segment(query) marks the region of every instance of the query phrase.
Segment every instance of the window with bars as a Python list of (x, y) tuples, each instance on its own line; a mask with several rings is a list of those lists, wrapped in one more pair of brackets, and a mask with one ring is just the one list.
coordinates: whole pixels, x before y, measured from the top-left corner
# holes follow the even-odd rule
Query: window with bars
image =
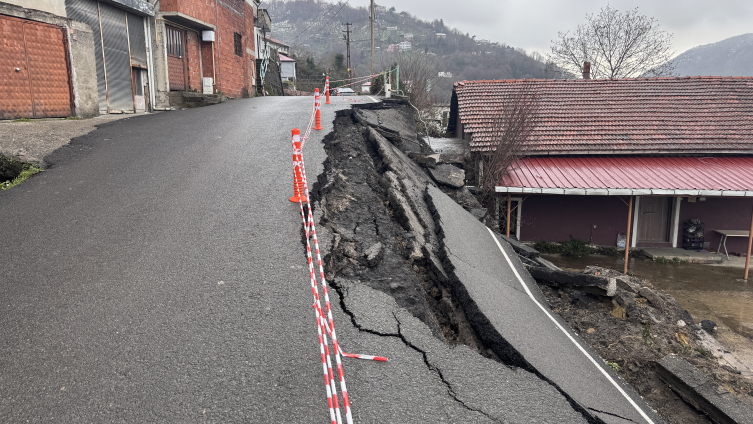
[(183, 32), (166, 26), (167, 50), (167, 54), (170, 55), (182, 57), (184, 56)]
[(235, 54), (242, 57), (243, 53), (242, 48), (242, 38), (241, 34), (237, 33), (234, 33), (234, 40)]

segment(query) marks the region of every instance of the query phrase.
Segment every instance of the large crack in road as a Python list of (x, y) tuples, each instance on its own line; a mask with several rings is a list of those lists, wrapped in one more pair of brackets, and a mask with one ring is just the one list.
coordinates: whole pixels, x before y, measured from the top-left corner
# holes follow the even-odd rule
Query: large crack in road
[[(438, 184), (407, 155), (431, 154), (431, 150), (410, 131), (414, 125), (407, 105), (396, 102), (338, 112), (333, 131), (324, 140), (327, 159), (312, 192), (319, 227), (328, 234), (328, 248), (324, 260), (326, 273), (339, 298), (339, 305), (358, 331), (382, 337), (398, 338), (409, 348), (421, 354), (425, 365), (446, 386), (447, 396), (467, 410), (480, 414), (493, 422), (506, 422), (522, 413), (505, 402), (506, 407), (471, 395), (461, 382), (468, 377), (453, 371), (474, 362), (480, 374), (493, 370), (509, 387), (488, 387), (489, 393), (508, 392), (498, 397), (512, 397), (521, 405), (545, 402), (559, 405), (549, 411), (538, 411), (533, 416), (539, 419), (551, 413), (554, 421), (583, 422), (601, 422), (550, 381), (535, 371), (513, 347), (487, 346), (471, 324), (451, 282), (452, 277), (442, 259), (441, 232), (437, 230), (436, 218), (424, 198), (427, 185), (439, 186), (445, 193), (469, 210), (482, 208), (465, 187), (455, 188)], [(374, 297), (376, 291), (388, 296), (395, 304), (390, 313), (357, 306), (359, 299), (350, 292), (357, 289), (361, 297)], [(434, 341), (429, 341), (423, 336), (406, 334), (406, 321), (417, 320), (429, 329)], [(526, 391), (535, 386), (535, 395)], [(465, 346), (476, 353), (465, 352)], [(376, 314), (382, 318), (369, 319)], [(364, 324), (368, 320), (377, 325)]]

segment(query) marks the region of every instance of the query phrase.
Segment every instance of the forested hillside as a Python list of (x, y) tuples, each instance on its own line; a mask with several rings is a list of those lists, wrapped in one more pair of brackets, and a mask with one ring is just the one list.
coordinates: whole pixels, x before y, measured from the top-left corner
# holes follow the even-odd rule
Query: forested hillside
[[(375, 39), (375, 72), (384, 69), (396, 62), (392, 46), (404, 41), (411, 41), (411, 52), (420, 52), (435, 58), (437, 77), (431, 84), (435, 100), (441, 103), (449, 102), (449, 98), (452, 82), (462, 80), (527, 78), (545, 78), (543, 57), (535, 53), (530, 55), (496, 40), (480, 40), (464, 30), (447, 27), (442, 20), (427, 22), (398, 9), (378, 6), (376, 10)], [(344, 38), (345, 23), (351, 23), (351, 64), (358, 75), (368, 75), (370, 70), (370, 30), (368, 8), (354, 8), (343, 1), (336, 3), (314, 0), (273, 0), (263, 3), (268, 9), (273, 22), (271, 36), (291, 45), (293, 52), (300, 60), (309, 57), (326, 68), (332, 67), (336, 53), (346, 54), (346, 46)]]

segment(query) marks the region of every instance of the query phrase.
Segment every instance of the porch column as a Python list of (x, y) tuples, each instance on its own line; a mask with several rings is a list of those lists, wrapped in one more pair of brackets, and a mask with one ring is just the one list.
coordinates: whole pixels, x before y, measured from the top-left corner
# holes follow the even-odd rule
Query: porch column
[(629, 249), (630, 248), (631, 232), (632, 213), (633, 207), (633, 196), (630, 196), (629, 207), (629, 211), (627, 225), (627, 230), (625, 244), (624, 269), (623, 273), (627, 274), (628, 269)]
[(510, 235), (510, 224), (511, 210), (510, 212), (511, 204), (511, 195), (508, 191), (507, 201), (506, 220), (506, 235), (509, 239)]
[(750, 262), (751, 256), (751, 248), (753, 245), (753, 214), (752, 212), (751, 220), (751, 224), (748, 241), (748, 246), (747, 250), (745, 267), (744, 278), (746, 280), (748, 279)]

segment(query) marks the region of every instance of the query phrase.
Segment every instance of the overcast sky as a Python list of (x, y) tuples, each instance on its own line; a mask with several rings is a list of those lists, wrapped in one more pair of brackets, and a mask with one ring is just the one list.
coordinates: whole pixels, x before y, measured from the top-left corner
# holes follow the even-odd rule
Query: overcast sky
[[(485, 39), (543, 53), (549, 51), (551, 40), (556, 38), (557, 32), (573, 29), (585, 21), (585, 14), (598, 13), (600, 8), (608, 4), (620, 11), (638, 7), (640, 13), (656, 18), (663, 30), (673, 33), (676, 55), (696, 46), (716, 42), (732, 36), (753, 32), (753, 0), (613, 0), (609, 2), (605, 0), (401, 0), (379, 0), (375, 3), (388, 8), (395, 7), (398, 12), (406, 11), (424, 20), (442, 19), (446, 25), (477, 36), (477, 39)], [(348, 0), (351, 6), (369, 6), (370, 0)]]

